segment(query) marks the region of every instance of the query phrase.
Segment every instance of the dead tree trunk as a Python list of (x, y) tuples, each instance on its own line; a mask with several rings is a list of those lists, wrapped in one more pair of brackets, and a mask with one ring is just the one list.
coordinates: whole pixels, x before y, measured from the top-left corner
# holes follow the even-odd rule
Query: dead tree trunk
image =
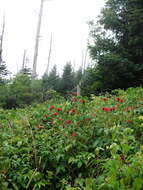
[(2, 32), (0, 38), (0, 65), (3, 61), (2, 55), (3, 49), (3, 41), (5, 28), (5, 14), (3, 17), (3, 21)]
[(42, 16), (43, 10), (43, 6), (44, 0), (41, 0), (40, 10), (39, 15), (37, 29), (36, 39), (35, 46), (34, 54), (33, 65), (33, 69), (32, 74), (33, 78), (35, 78), (37, 74), (37, 70), (36, 72), (37, 66), (37, 59), (38, 55), (39, 43), (40, 32), (41, 26)]
[(45, 73), (46, 74), (48, 75), (49, 71), (49, 67), (51, 58), (52, 46), (52, 36), (51, 34), (50, 45), (50, 46), (48, 58), (48, 62), (47, 67)]
[(23, 58), (22, 69), (23, 71), (25, 67), (26, 57), (26, 50), (24, 50)]

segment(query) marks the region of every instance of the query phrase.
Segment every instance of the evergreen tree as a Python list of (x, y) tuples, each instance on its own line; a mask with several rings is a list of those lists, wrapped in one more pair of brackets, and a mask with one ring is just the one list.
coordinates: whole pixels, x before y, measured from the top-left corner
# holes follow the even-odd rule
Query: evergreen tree
[(49, 74), (50, 75), (44, 74), (42, 78), (43, 95), (44, 100), (48, 99), (46, 97), (46, 95), (48, 90), (52, 90), (59, 91), (60, 86), (59, 88), (60, 79), (59, 75), (57, 73), (57, 68), (55, 64), (52, 69)]
[(50, 89), (56, 90), (57, 91), (59, 87), (59, 75), (57, 73), (57, 68), (55, 64), (52, 69), (49, 74), (50, 75), (44, 74), (42, 81), (43, 79), (43, 86), (45, 91), (46, 91)]
[(4, 108), (5, 106), (5, 108), (9, 108), (24, 107), (26, 105), (28, 105), (32, 103), (33, 102), (33, 98), (31, 90), (31, 80), (29, 76), (22, 74), (17, 74), (16, 76), (11, 82), (8, 86), (8, 92), (9, 90), (8, 96), (6, 100)]
[(82, 68), (80, 68), (75, 72), (74, 73), (74, 78), (75, 86), (79, 84), (82, 78), (83, 73), (82, 72)]
[(98, 91), (109, 90), (117, 88), (127, 88), (131, 86), (137, 86), (143, 84), (143, 13), (143, 0), (107, 0), (106, 4), (101, 13), (101, 15), (98, 21), (99, 27), (91, 22), (90, 24), (91, 38), (92, 40), (89, 45), (90, 54), (93, 60), (95, 60), (96, 65), (96, 69), (93, 69), (96, 73), (95, 77), (92, 82), (96, 84)]
[(69, 91), (71, 91), (74, 87), (75, 84), (74, 83), (75, 79), (74, 81), (74, 74), (72, 68), (72, 66), (70, 62), (68, 62), (64, 67), (62, 76), (60, 88), (61, 88), (60, 91), (64, 94), (65, 94)]
[(21, 69), (19, 73), (33, 77), (32, 76), (32, 72), (31, 68), (30, 68), (24, 67), (26, 68)]
[(8, 73), (8, 71), (4, 62), (1, 62), (0, 65), (0, 84), (2, 84), (4, 82), (3, 77), (7, 75)]

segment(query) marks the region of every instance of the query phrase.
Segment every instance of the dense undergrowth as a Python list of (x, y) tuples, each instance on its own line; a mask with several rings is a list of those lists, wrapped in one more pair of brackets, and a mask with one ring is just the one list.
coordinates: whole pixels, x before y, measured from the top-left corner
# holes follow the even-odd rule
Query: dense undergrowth
[(113, 95), (107, 94), (104, 96), (92, 96), (91, 102), (81, 97), (74, 98), (70, 101), (63, 102), (63, 100), (54, 103), (52, 101), (37, 105), (34, 107), (29, 106), (25, 109), (9, 110), (0, 109), (0, 189), (3, 190), (54, 190), (58, 189), (73, 190), (139, 190), (143, 189), (143, 104), (143, 88), (129, 88), (127, 91), (119, 90), (114, 91)]

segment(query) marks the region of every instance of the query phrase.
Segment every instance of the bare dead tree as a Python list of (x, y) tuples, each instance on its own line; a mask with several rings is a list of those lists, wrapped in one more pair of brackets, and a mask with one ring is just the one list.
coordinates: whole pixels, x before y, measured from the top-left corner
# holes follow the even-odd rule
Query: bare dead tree
[(85, 52), (84, 60), (83, 67), (83, 74), (85, 72), (87, 60), (88, 49), (86, 49)]
[(23, 71), (25, 67), (26, 57), (26, 52), (28, 51), (24, 50), (23, 56), (22, 69)]
[(41, 26), (42, 17), (43, 9), (44, 0), (41, 0), (40, 8), (38, 21), (37, 30), (36, 36), (35, 47), (34, 54), (33, 65), (33, 69), (32, 74), (33, 78), (35, 78), (37, 74), (36, 72), (37, 66), (37, 59), (38, 55), (39, 43), (40, 32)]
[(2, 31), (0, 37), (0, 65), (3, 61), (2, 55), (3, 49), (3, 41), (5, 28), (5, 14), (3, 17), (3, 22)]
[(83, 73), (84, 65), (84, 54), (82, 50), (81, 64), (82, 71)]
[(50, 62), (51, 58), (52, 46), (52, 35), (51, 33), (50, 44), (49, 53), (48, 57), (48, 61), (45, 73), (46, 74), (48, 75), (49, 71)]

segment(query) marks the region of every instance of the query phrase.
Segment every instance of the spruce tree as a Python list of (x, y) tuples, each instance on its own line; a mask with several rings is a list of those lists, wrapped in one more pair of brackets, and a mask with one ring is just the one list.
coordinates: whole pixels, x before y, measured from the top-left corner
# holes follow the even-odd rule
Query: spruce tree
[(89, 44), (90, 55), (96, 64), (94, 69), (96, 73), (95, 77), (93, 79), (93, 83), (97, 82), (96, 83), (96, 87), (98, 91), (111, 90), (117, 88), (127, 88), (131, 86), (138, 86), (143, 84), (143, 0), (107, 0), (105, 6), (102, 10), (101, 14), (97, 23), (95, 24), (91, 22), (90, 25), (90, 34), (91, 40)]

